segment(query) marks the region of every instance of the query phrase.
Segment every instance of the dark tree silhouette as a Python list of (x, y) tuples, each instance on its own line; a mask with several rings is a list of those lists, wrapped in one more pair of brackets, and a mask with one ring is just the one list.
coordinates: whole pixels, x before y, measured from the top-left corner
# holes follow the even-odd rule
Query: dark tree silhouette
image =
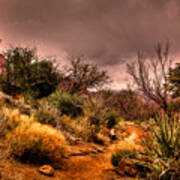
[(96, 89), (101, 87), (107, 83), (111, 82), (110, 81), (110, 79), (106, 71), (100, 70), (99, 69), (97, 65), (98, 64), (94, 64), (87, 62), (86, 62), (81, 57), (71, 61), (71, 65), (68, 69), (66, 73), (65, 80), (69, 86), (69, 90), (72, 92), (82, 92), (86, 91), (91, 88), (95, 88)]
[(156, 57), (150, 58), (145, 57), (144, 53), (140, 52), (141, 51), (138, 52), (137, 61), (131, 64), (129, 62), (127, 65), (127, 70), (128, 74), (132, 77), (139, 90), (143, 92), (145, 96), (156, 103), (162, 108), (166, 111), (168, 104), (168, 87), (167, 89), (168, 81), (168, 76), (169, 68), (171, 67), (171, 63), (172, 61), (169, 57), (169, 53), (170, 47), (169, 42), (167, 42), (164, 47), (161, 43), (158, 43), (155, 47), (155, 56)]

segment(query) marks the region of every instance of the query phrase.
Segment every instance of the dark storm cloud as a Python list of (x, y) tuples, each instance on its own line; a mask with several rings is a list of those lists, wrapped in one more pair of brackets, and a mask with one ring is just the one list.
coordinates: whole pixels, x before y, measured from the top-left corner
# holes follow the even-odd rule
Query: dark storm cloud
[(118, 64), (122, 61), (130, 59), (135, 54), (138, 49), (142, 49), (146, 51), (151, 51), (153, 44), (160, 40), (168, 39), (172, 40), (174, 52), (178, 52), (180, 45), (180, 4), (179, 0), (30, 0), (0, 0), (0, 25), (3, 30), (8, 36), (10, 41), (16, 42), (23, 41), (25, 44), (32, 41), (42, 44), (48, 48), (49, 47), (54, 48), (57, 55), (59, 55), (62, 49), (71, 55), (75, 55), (84, 54), (94, 60), (101, 65), (113, 65)]

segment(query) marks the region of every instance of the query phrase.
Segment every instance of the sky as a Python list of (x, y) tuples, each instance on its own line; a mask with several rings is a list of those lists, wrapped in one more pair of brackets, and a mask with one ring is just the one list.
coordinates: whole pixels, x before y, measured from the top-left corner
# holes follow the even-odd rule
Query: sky
[(91, 61), (98, 64), (101, 69), (106, 69), (114, 82), (112, 86), (116, 88), (124, 87), (127, 83), (129, 79), (126, 72), (125, 63), (131, 63), (136, 57), (137, 51), (141, 50), (152, 55), (154, 46), (158, 42), (164, 42), (169, 39), (171, 46), (171, 52), (178, 62), (180, 43), (180, 0), (28, 0), (0, 0), (0, 37), (1, 41), (0, 46), (1, 50), (10, 46), (21, 46), (36, 47), (41, 56), (49, 56), (54, 57), (58, 60), (60, 64), (67, 63), (69, 58), (84, 55)]

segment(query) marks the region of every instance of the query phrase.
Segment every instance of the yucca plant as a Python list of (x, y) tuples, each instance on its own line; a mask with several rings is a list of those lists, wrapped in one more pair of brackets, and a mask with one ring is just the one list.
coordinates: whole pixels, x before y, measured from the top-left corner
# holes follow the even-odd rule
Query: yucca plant
[(149, 159), (153, 160), (152, 164), (145, 163), (144, 165), (147, 165), (151, 170), (151, 174), (149, 175), (149, 179), (158, 179), (167, 180), (171, 179), (176, 180), (174, 179), (180, 178), (180, 168), (179, 164), (180, 150), (180, 144), (179, 133), (180, 127), (177, 125), (179, 125), (180, 117), (176, 116), (170, 118), (168, 115), (164, 114), (165, 115), (158, 115), (155, 117), (156, 125), (157, 126), (153, 127), (152, 132), (154, 133), (154, 137), (153, 142), (151, 146), (146, 143), (145, 142), (145, 146), (148, 148), (145, 152), (146, 157)]
[(179, 124), (180, 118), (177, 116), (173, 116), (175, 117), (171, 118), (166, 115), (159, 115), (155, 117), (155, 126), (153, 126), (152, 131), (154, 135), (151, 142), (144, 141), (142, 144), (144, 147), (144, 151), (134, 151), (134, 156), (132, 156), (132, 151), (131, 154), (130, 159), (136, 166), (140, 171), (140, 174), (146, 174), (147, 176), (146, 178), (150, 180), (158, 179), (159, 180), (175, 180), (179, 178), (180, 178), (180, 146), (179, 131), (180, 127), (178, 126)]
[(158, 124), (157, 128), (154, 128), (153, 131), (155, 135), (155, 137), (157, 141), (161, 152), (162, 153), (157, 156), (160, 156), (164, 158), (168, 158), (175, 155), (175, 153), (179, 150), (180, 146), (179, 137), (178, 138), (179, 134), (178, 134), (179, 129), (178, 125), (180, 118), (175, 116), (173, 118), (169, 118), (168, 115), (162, 115), (160, 116), (156, 116), (155, 119)]

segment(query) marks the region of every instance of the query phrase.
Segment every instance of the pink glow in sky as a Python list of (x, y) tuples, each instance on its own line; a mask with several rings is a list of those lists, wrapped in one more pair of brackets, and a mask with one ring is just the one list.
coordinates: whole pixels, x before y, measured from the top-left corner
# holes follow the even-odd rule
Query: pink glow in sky
[(126, 73), (125, 66), (122, 62), (130, 62), (135, 58), (137, 50), (141, 49), (147, 53), (152, 54), (154, 44), (160, 41), (165, 41), (169, 39), (172, 45), (172, 54), (178, 61), (180, 45), (180, 0), (30, 0), (0, 0), (0, 38), (2, 41), (0, 44), (0, 51), (9, 47), (10, 44), (14, 46), (24, 46), (37, 47), (38, 53), (43, 56), (51, 56), (56, 57), (61, 64), (66, 64), (70, 56), (86, 55), (92, 61), (96, 63), (103, 69), (107, 69), (114, 81), (114, 88), (124, 87), (129, 78)]

